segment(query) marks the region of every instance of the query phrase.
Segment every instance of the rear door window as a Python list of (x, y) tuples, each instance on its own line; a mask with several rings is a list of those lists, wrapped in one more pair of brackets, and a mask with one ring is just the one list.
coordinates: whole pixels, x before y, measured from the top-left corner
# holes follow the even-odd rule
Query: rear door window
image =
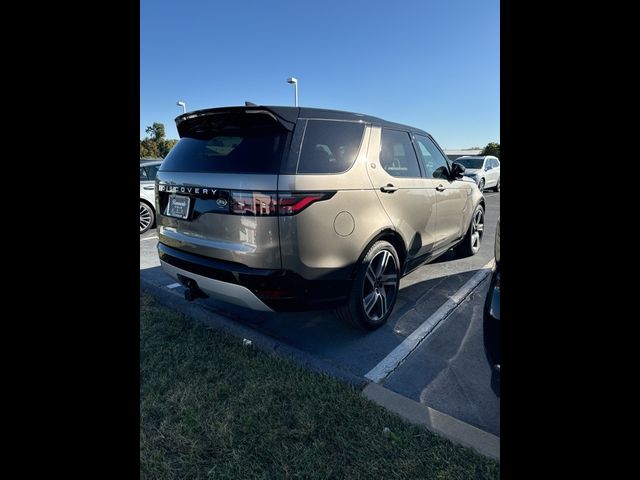
[(140, 168), (140, 181), (145, 181), (149, 180), (147, 173), (145, 168), (141, 167)]
[(412, 177), (417, 178), (421, 177), (418, 161), (408, 132), (388, 129), (383, 129), (381, 139), (380, 163), (383, 169), (392, 176), (397, 177)]
[(351, 168), (359, 151), (364, 131), (364, 124), (354, 122), (319, 120), (307, 120), (300, 156), (297, 168), (297, 173), (310, 174), (329, 174), (343, 172)]

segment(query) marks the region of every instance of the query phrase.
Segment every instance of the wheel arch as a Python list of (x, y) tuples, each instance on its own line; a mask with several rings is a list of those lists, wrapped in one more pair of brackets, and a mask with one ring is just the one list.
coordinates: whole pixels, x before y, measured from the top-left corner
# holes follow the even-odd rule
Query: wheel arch
[(358, 266), (363, 260), (370, 248), (378, 241), (383, 240), (388, 242), (393, 245), (398, 255), (400, 262), (400, 271), (403, 272), (407, 257), (407, 250), (405, 240), (399, 232), (389, 227), (387, 227), (373, 235), (366, 244), (357, 261), (351, 274), (351, 279), (354, 276)]

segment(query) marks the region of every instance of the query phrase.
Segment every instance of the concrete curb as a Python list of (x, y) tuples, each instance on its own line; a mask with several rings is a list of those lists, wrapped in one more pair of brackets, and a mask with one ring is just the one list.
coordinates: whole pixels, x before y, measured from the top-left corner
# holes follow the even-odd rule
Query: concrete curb
[(500, 438), (492, 434), (403, 396), (384, 387), (372, 381), (362, 391), (363, 396), (388, 410), (397, 414), (412, 424), (422, 426), (456, 443), (473, 449), (485, 456), (500, 461)]
[(275, 353), (288, 358), (299, 364), (316, 372), (330, 375), (346, 383), (359, 391), (367, 384), (367, 380), (296, 348), (282, 343), (260, 332), (235, 321), (220, 315), (196, 302), (188, 302), (178, 292), (157, 285), (141, 277), (140, 282), (141, 289), (153, 296), (159, 304), (183, 314), (195, 320), (240, 338), (250, 340), (254, 346), (268, 353)]

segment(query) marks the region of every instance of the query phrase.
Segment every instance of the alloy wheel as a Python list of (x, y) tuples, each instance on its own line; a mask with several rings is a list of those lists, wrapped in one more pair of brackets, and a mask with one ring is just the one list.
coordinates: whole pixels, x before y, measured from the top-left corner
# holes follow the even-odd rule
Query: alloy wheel
[(148, 230), (151, 224), (152, 218), (150, 209), (145, 204), (141, 202), (140, 205), (140, 233), (142, 233), (147, 230)]
[(394, 256), (387, 250), (381, 250), (371, 261), (367, 269), (364, 283), (362, 300), (365, 313), (370, 320), (377, 321), (384, 318), (394, 303), (398, 288), (398, 267)]
[(483, 235), (484, 227), (484, 213), (482, 209), (478, 209), (474, 215), (472, 222), (471, 241), (471, 247), (474, 253), (478, 251), (480, 247), (481, 239)]

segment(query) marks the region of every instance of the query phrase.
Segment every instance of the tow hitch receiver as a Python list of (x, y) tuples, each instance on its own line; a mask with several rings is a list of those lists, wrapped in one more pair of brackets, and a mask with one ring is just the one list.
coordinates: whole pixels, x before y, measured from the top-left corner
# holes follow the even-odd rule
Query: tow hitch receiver
[(179, 281), (186, 289), (184, 292), (184, 297), (186, 301), (191, 301), (195, 300), (199, 298), (209, 298), (198, 286), (196, 281), (192, 279), (179, 274), (177, 276)]

